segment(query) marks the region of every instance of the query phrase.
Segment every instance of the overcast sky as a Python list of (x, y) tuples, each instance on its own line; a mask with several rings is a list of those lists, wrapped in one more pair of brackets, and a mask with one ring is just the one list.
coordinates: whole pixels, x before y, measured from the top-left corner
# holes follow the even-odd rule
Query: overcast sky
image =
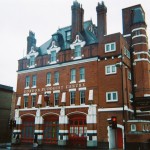
[[(17, 72), (18, 60), (25, 56), (26, 52), (26, 47), (27, 43), (26, 39), (30, 30), (34, 31), (37, 42), (37, 46), (40, 46), (50, 38), (52, 34), (56, 32), (58, 28), (64, 27), (70, 25), (71, 25), (71, 6), (74, 0), (0, 0), (0, 84), (11, 86), (15, 89), (13, 90), (16, 91), (17, 76)], [(122, 9), (133, 5), (140, 4), (142, 5), (145, 11), (146, 15), (146, 19), (148, 27), (147, 29), (148, 37), (150, 34), (150, 4), (149, 0), (103, 0), (107, 8), (107, 30), (108, 34), (118, 32), (122, 32)], [(98, 2), (101, 2), (101, 0), (77, 0), (81, 3), (84, 10), (84, 21), (92, 19), (95, 25), (97, 21), (96, 7)]]

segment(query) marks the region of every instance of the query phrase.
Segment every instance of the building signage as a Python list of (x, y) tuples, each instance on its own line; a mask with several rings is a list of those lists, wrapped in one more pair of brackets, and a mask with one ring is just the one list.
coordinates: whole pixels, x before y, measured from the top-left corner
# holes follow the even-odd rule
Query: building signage
[(63, 86), (65, 85), (53, 86), (49, 86), (42, 88), (34, 88), (26, 89), (24, 90), (24, 94), (31, 93), (44, 92), (48, 91), (63, 90), (68, 90), (74, 88), (78, 88), (85, 87), (85, 83), (80, 83), (78, 84), (71, 84), (67, 85)]

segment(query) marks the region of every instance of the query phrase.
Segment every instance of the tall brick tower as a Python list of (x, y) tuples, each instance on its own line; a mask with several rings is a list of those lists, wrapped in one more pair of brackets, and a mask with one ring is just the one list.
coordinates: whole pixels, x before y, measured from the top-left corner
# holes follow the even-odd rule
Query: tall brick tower
[(145, 13), (140, 4), (135, 6), (124, 9), (123, 10), (123, 34), (127, 41), (130, 45), (132, 51), (133, 59), (133, 66), (134, 84), (135, 94), (135, 98), (144, 97), (150, 96), (150, 88), (149, 90), (150, 84), (150, 77), (149, 68), (150, 70), (149, 59), (150, 55), (149, 54), (148, 43), (148, 39), (146, 31), (147, 26), (145, 20)]

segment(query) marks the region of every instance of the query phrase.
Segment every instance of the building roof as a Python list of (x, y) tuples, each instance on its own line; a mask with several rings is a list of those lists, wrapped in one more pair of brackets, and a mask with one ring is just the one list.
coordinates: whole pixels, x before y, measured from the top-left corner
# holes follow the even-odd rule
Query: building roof
[[(52, 35), (52, 38), (47, 41), (38, 48), (38, 50), (40, 55), (46, 55), (47, 53), (47, 49), (50, 47), (53, 40), (57, 43), (60, 48), (61, 46), (61, 50), (71, 49), (70, 48), (70, 43), (71, 45), (73, 41), (70, 41), (66, 39), (66, 33), (67, 31), (71, 31), (71, 26), (66, 26), (68, 27), (61, 28), (57, 30), (57, 32)], [(82, 39), (83, 40), (85, 40), (87, 46), (88, 45), (93, 44), (98, 42), (97, 37), (97, 27), (93, 24), (92, 20), (91, 20), (84, 22), (84, 30), (82, 32), (78, 33)]]
[(1, 89), (4, 90), (13, 91), (13, 87), (8, 86), (0, 84), (0, 91)]

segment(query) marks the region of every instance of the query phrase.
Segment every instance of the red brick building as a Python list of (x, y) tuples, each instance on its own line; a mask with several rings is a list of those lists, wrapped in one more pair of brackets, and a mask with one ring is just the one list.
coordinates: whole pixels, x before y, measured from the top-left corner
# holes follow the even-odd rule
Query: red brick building
[[(141, 106), (147, 104), (150, 97), (150, 68), (148, 43), (146, 30), (145, 13), (141, 5), (133, 6), (122, 10), (123, 28), (123, 34), (118, 33), (107, 35), (107, 9), (103, 2), (98, 4), (96, 8), (97, 16), (97, 26), (90, 20), (84, 22), (84, 9), (76, 0), (71, 7), (72, 13), (72, 25), (57, 30), (48, 41), (39, 47), (36, 46), (35, 34), (30, 31), (27, 40), (27, 52), (26, 56), (18, 61), (17, 99), (16, 103), (15, 118), (17, 125), (14, 131), (14, 138), (21, 143), (29, 143), (38, 142), (38, 144), (55, 144), (61, 146), (65, 146), (72, 145), (78, 147), (84, 147), (119, 148), (130, 149), (131, 144), (137, 148), (148, 148), (150, 132), (149, 134), (150, 124), (149, 111), (142, 111)], [(110, 127), (110, 121), (112, 116), (117, 117), (117, 128)]]

